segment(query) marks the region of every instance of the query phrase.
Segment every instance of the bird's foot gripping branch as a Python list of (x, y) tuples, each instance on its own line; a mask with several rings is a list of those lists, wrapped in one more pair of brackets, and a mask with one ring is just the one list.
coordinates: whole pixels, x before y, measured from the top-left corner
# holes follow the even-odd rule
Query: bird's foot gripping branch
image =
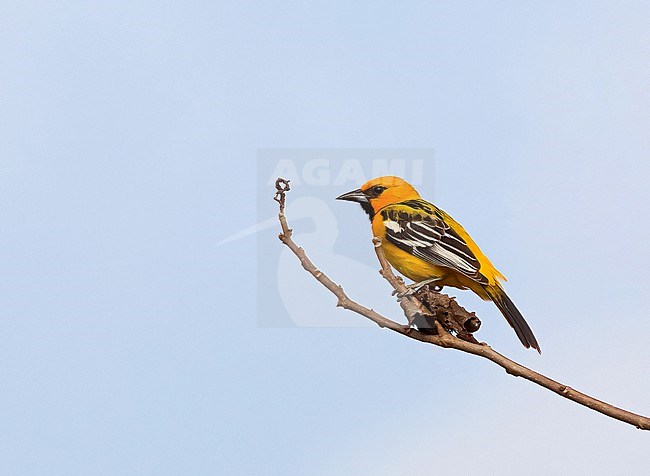
[[(374, 322), (381, 327), (389, 329), (412, 339), (446, 348), (451, 348), (487, 359), (502, 367), (508, 374), (526, 379), (572, 401), (610, 417), (644, 430), (650, 430), (650, 418), (627, 411), (604, 402), (564, 385), (507, 358), (485, 344), (479, 344), (472, 335), (480, 325), (480, 321), (474, 314), (464, 310), (452, 297), (424, 288), (411, 295), (406, 292), (407, 288), (402, 279), (395, 275), (382, 250), (380, 238), (374, 237), (375, 250), (381, 267), (380, 272), (397, 293), (404, 294), (404, 298), (398, 301), (410, 325), (400, 324), (354, 301), (346, 294), (341, 286), (333, 281), (310, 260), (304, 250), (295, 243), (285, 215), (286, 195), (290, 189), (289, 180), (278, 178), (276, 184), (275, 200), (279, 203), (279, 220), (282, 231), (279, 235), (280, 240), (296, 255), (304, 269), (308, 272), (338, 299), (337, 306), (350, 310)], [(410, 326), (419, 324), (423, 326), (418, 331)]]

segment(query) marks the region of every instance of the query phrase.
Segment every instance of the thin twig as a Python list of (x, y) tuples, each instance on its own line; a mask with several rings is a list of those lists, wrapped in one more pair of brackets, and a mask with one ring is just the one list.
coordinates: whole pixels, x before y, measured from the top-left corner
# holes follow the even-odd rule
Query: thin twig
[[(594, 398), (532, 370), (502, 355), (486, 344), (477, 344), (460, 339), (449, 333), (436, 319), (435, 323), (437, 334), (426, 334), (414, 329), (409, 325), (403, 325), (389, 319), (349, 298), (341, 286), (333, 281), (314, 265), (303, 250), (291, 239), (292, 231), (289, 227), (284, 213), (285, 207), (286, 193), (289, 189), (289, 180), (279, 178), (276, 182), (276, 194), (275, 199), (279, 204), (279, 219), (282, 231), (278, 238), (298, 257), (303, 268), (307, 271), (339, 299), (336, 305), (352, 311), (371, 320), (383, 328), (387, 328), (412, 339), (446, 348), (451, 348), (487, 359), (502, 367), (508, 374), (526, 379), (552, 391), (563, 397), (615, 419), (632, 425), (643, 430), (650, 430), (650, 418), (630, 412)], [(402, 279), (395, 275), (382, 250), (380, 238), (375, 237), (373, 241), (381, 269), (380, 273), (398, 293), (404, 293), (407, 289)], [(400, 304), (410, 324), (419, 313), (429, 312), (413, 295), (400, 299)]]

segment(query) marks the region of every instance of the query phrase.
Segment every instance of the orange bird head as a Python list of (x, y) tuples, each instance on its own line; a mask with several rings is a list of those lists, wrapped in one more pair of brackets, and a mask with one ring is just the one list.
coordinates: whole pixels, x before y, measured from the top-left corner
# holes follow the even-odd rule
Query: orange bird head
[(408, 183), (400, 177), (392, 176), (381, 176), (373, 179), (362, 185), (360, 189), (354, 190), (337, 197), (337, 200), (344, 200), (358, 202), (366, 212), (372, 220), (376, 212), (388, 205), (398, 203), (403, 201), (421, 198), (417, 191)]

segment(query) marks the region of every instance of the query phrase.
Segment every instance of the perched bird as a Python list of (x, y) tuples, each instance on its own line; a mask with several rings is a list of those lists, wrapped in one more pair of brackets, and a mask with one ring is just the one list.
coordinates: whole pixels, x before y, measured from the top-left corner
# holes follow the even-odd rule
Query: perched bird
[(429, 282), (441, 287), (448, 286), (471, 290), (484, 300), (492, 300), (515, 331), (522, 344), (527, 348), (532, 347), (541, 353), (539, 345), (532, 331), (520, 312), (504, 291), (500, 281), (507, 279), (494, 266), (460, 224), (442, 210), (421, 198), (418, 192), (408, 183), (399, 177), (383, 176), (368, 181), (361, 188), (341, 195), (336, 199), (358, 202), (370, 217), (373, 235), (382, 238), (382, 248), (388, 261), (402, 274), (415, 282), (410, 288), (418, 288)]

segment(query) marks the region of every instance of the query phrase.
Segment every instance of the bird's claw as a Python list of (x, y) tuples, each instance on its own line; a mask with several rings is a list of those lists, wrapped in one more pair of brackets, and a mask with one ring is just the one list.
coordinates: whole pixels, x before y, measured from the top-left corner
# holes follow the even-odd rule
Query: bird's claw
[[(440, 278), (431, 278), (426, 280), (425, 280), (408, 285), (405, 286), (406, 290), (402, 292), (395, 290), (391, 293), (397, 297), (398, 301), (419, 291), (422, 287), (440, 280)], [(433, 288), (437, 291), (441, 290), (443, 287), (438, 285)]]
[(398, 301), (399, 301), (408, 296), (410, 296), (414, 294), (417, 290), (418, 289), (411, 288), (407, 286), (406, 290), (402, 292), (398, 292), (397, 290), (393, 291), (392, 295), (395, 295)]
[[(395, 290), (392, 293), (392, 295), (396, 296), (398, 301), (408, 296), (414, 295), (424, 285), (420, 286), (417, 286), (413, 284), (412, 285), (408, 285), (406, 286), (406, 290), (402, 292)], [(414, 283), (417, 284), (419, 283)]]

